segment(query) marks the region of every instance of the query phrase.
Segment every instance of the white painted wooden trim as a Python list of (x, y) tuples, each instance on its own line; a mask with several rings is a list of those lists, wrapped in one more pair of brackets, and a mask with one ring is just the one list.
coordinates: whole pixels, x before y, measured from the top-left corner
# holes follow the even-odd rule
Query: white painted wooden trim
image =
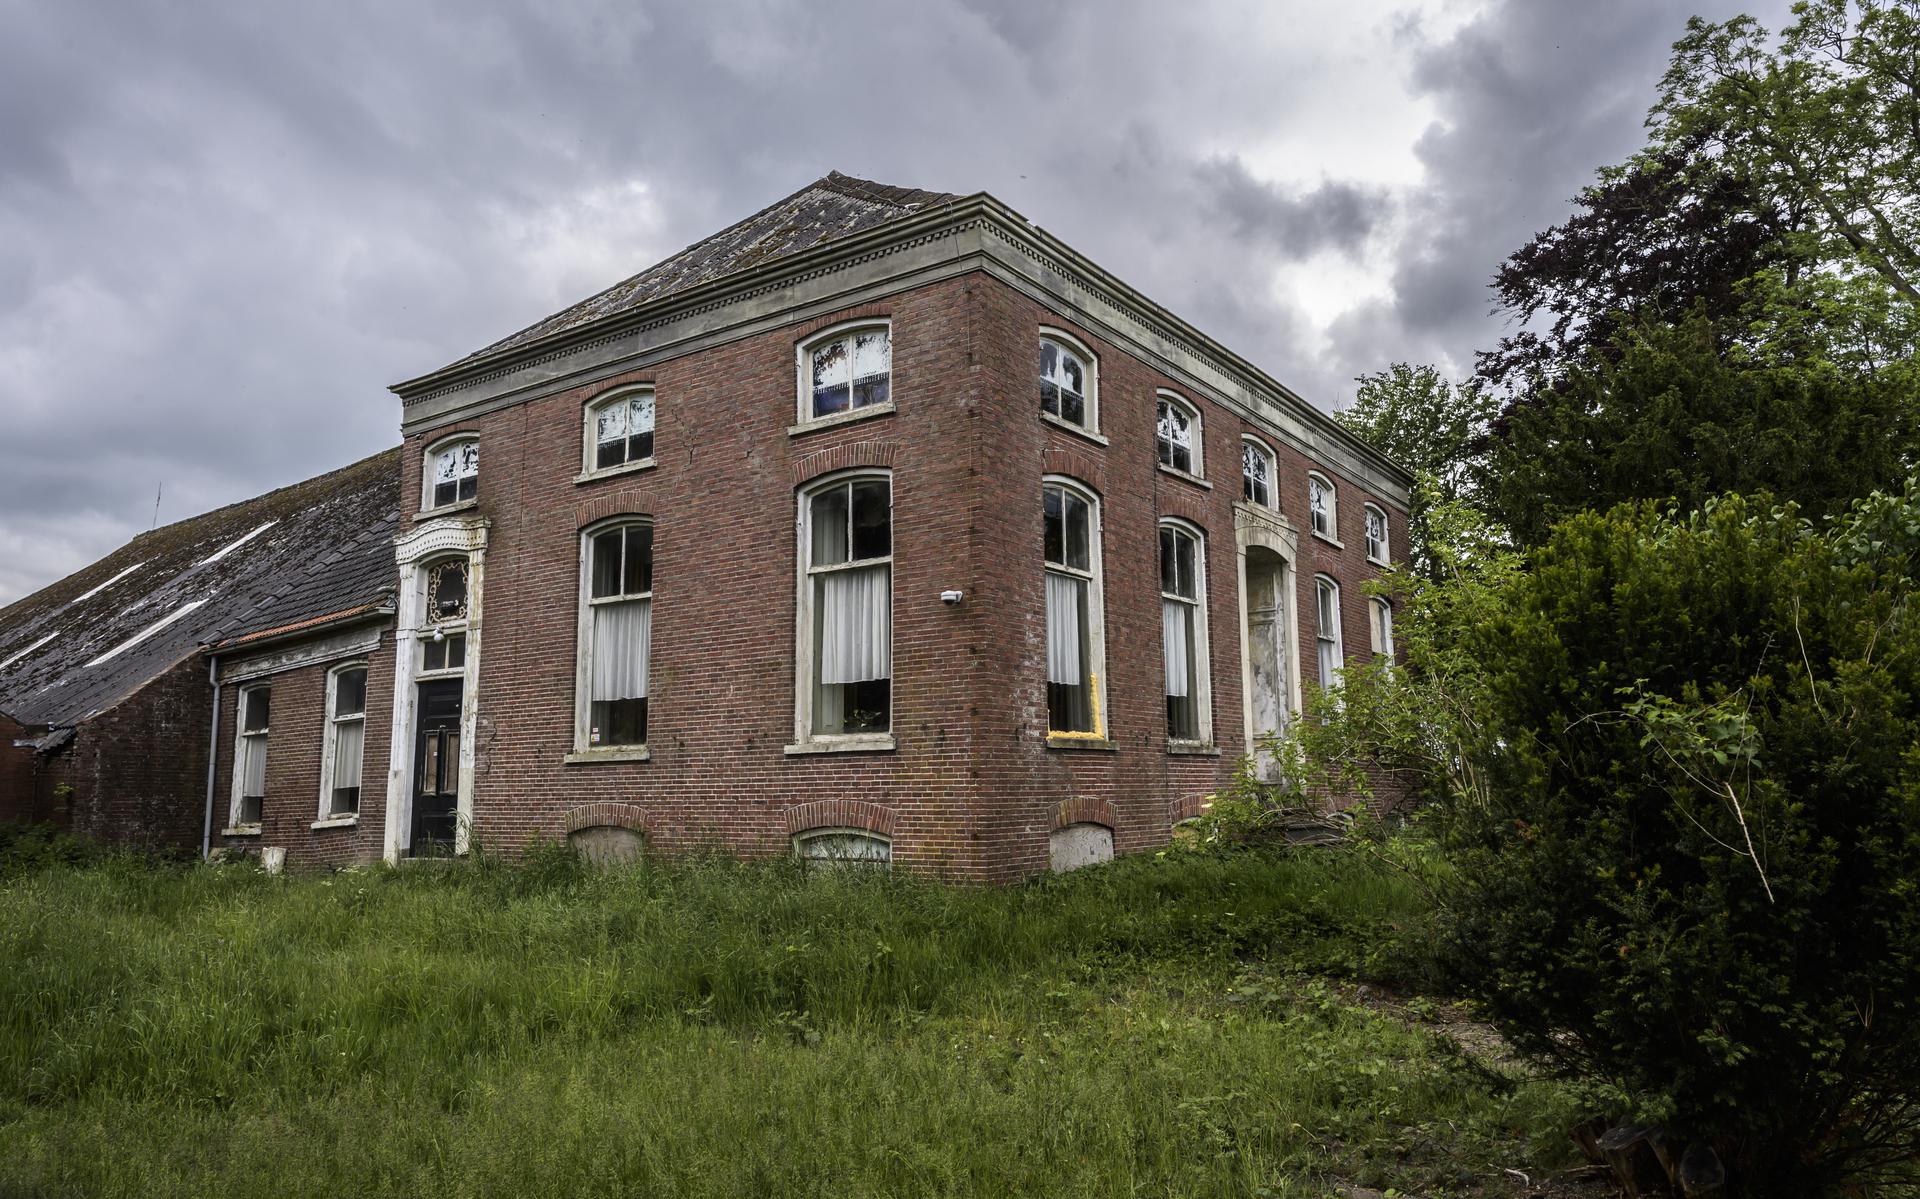
[[(861, 479), (879, 479), (887, 482), (889, 501), (889, 542), (893, 544), (893, 473), (890, 469), (864, 466), (838, 471), (808, 481), (796, 491), (796, 587), (794, 740), (783, 749), (789, 755), (826, 752), (893, 749), (893, 727), (894, 697), (889, 689), (888, 731), (884, 734), (815, 734), (812, 729), (812, 707), (816, 648), (813, 643), (814, 610), (811, 562), (811, 534), (810, 505), (814, 494)], [(896, 557), (890, 552), (884, 560), (889, 568), (889, 629), (895, 616)], [(869, 566), (881, 564), (882, 559), (863, 560)]]
[[(316, 828), (346, 819), (331, 813), (331, 801), (334, 788), (335, 742), (335, 725), (338, 681), (340, 674), (353, 669), (364, 669), (370, 671), (368, 660), (362, 659), (340, 663), (329, 668), (324, 677), (324, 710), (322, 732), (323, 743), (318, 807), (316, 814)], [(368, 717), (363, 706), (362, 722), (363, 738), (360, 788), (363, 799), (366, 791), (365, 737)]]

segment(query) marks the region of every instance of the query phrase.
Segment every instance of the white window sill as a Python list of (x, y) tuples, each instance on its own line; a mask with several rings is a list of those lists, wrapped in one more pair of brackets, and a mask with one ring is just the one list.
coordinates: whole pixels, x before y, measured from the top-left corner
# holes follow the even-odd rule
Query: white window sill
[(1063, 734), (1050, 732), (1046, 739), (1046, 744), (1049, 749), (1080, 750), (1108, 752), (1117, 752), (1119, 747), (1116, 743), (1102, 736), (1083, 734)]
[(622, 746), (593, 747), (568, 753), (563, 757), (563, 764), (570, 765), (627, 762), (650, 762), (650, 750), (644, 745)]
[(1384, 569), (1391, 569), (1391, 564), (1388, 559), (1382, 558), (1369, 554), (1366, 559), (1369, 563)]
[(787, 431), (789, 436), (797, 436), (828, 428), (832, 428), (870, 418), (893, 414), (896, 410), (894, 401), (890, 399), (883, 402), (843, 411), (825, 416), (809, 418), (789, 427)]
[(657, 457), (650, 456), (615, 466), (584, 471), (573, 478), (576, 484), (588, 483), (608, 478), (637, 473), (654, 468), (657, 464)]
[(798, 756), (818, 754), (891, 751), (896, 748), (894, 738), (890, 733), (878, 735), (861, 735), (838, 738), (819, 738), (796, 742), (783, 747), (783, 752), (789, 756)]
[(262, 826), (257, 824), (231, 826), (221, 830), (221, 835), (229, 837), (256, 837), (262, 835)]
[(443, 506), (420, 510), (412, 518), (416, 523), (434, 519), (477, 508), (478, 497)]
[(355, 827), (358, 823), (357, 813), (344, 815), (327, 817), (315, 821), (310, 824), (310, 829), (317, 830), (336, 828)]
[(1316, 530), (1312, 530), (1312, 536), (1317, 539), (1331, 545), (1337, 549), (1345, 550), (1344, 544), (1334, 537)]
[(1039, 413), (1040, 419), (1045, 422), (1102, 446), (1109, 446), (1109, 439), (1092, 430), (1047, 412), (1043, 409)]
[(1158, 464), (1158, 470), (1163, 473), (1208, 490), (1214, 489), (1212, 484), (1200, 476), (1163, 464)]
[(1182, 741), (1170, 740), (1166, 745), (1166, 751), (1169, 755), (1184, 756), (1204, 756), (1219, 757), (1221, 752), (1216, 744), (1208, 742)]

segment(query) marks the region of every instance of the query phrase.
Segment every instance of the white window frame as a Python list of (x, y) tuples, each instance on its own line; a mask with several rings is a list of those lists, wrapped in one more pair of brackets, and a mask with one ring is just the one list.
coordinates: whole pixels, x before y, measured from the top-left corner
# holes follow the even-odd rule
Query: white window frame
[(325, 718), (323, 729), (321, 779), (316, 824), (345, 824), (357, 822), (358, 812), (336, 813), (332, 810), (333, 794), (336, 787), (335, 770), (338, 726), (348, 720), (358, 720), (362, 728), (362, 758), (359, 783), (360, 797), (364, 802), (366, 791), (365, 737), (368, 724), (365, 700), (359, 715), (342, 718), (337, 711), (339, 679), (353, 670), (365, 671), (369, 682), (371, 677), (369, 662), (363, 659), (336, 664), (328, 670), (325, 677)]
[[(896, 541), (893, 471), (879, 468), (856, 468), (832, 473), (808, 481), (796, 491), (796, 628), (794, 741), (784, 749), (789, 754), (890, 750), (895, 747), (893, 716), (898, 707), (890, 672), (888, 726), (886, 732), (818, 733), (812, 729), (818, 647), (814, 642), (815, 614), (814, 579), (821, 574), (844, 569), (865, 569), (885, 564), (889, 571), (889, 630), (894, 622), (898, 578), (897, 555), (891, 552)], [(890, 553), (884, 556), (816, 568), (812, 562), (812, 503), (816, 494), (862, 481), (884, 481), (888, 487)]]
[[(1278, 457), (1275, 451), (1260, 438), (1243, 434), (1241, 439), (1242, 447), (1242, 502), (1263, 510), (1275, 511), (1279, 510), (1279, 480)], [(1247, 487), (1245, 463), (1245, 456), (1250, 448), (1267, 463), (1268, 475), (1265, 484), (1267, 495), (1265, 501), (1247, 499), (1245, 495)]]
[[(458, 635), (464, 637), (468, 634), (473, 601), (474, 579), (474, 565), (470, 555), (462, 553), (436, 555), (420, 563), (416, 571), (416, 584), (420, 597), (420, 611), (424, 614), (411, 651), (416, 655), (414, 677), (419, 680), (429, 680), (465, 677), (467, 670), (466, 661), (472, 655), (471, 637), (462, 643), (462, 664), (428, 668), (425, 658), (426, 648), (438, 632), (443, 641)], [(455, 560), (465, 564), (467, 579), (467, 614), (442, 620), (429, 607), (429, 595), (433, 569)]]
[[(1156, 461), (1162, 469), (1179, 476), (1198, 480), (1205, 478), (1204, 454), (1204, 427), (1202, 414), (1197, 404), (1171, 389), (1162, 388), (1156, 391), (1155, 424), (1155, 441)], [(1191, 469), (1184, 469), (1159, 460), (1160, 443), (1159, 410), (1162, 403), (1178, 410), (1188, 417), (1189, 449)]]
[[(429, 444), (423, 452), (422, 469), (422, 486), (419, 512), (424, 513), (445, 512), (476, 504), (478, 499), (478, 449), (479, 435), (470, 431), (464, 431), (443, 437)], [(458, 499), (456, 485), (456, 499), (445, 504), (434, 504), (434, 464), (443, 453), (465, 443), (472, 443), (477, 451), (473, 475), (475, 482), (475, 495), (466, 499)], [(467, 476), (456, 476), (456, 481)]]
[(1165, 729), (1169, 746), (1192, 748), (1210, 746), (1214, 743), (1211, 706), (1211, 689), (1212, 675), (1208, 619), (1207, 548), (1205, 531), (1190, 522), (1175, 518), (1163, 518), (1158, 523), (1158, 529), (1169, 529), (1192, 540), (1194, 544), (1194, 595), (1191, 599), (1161, 590), (1162, 602), (1171, 601), (1189, 605), (1193, 611), (1192, 621), (1193, 635), (1189, 651), (1193, 664), (1192, 679), (1196, 734), (1193, 738), (1175, 737), (1169, 729)]
[(1085, 423), (1077, 423), (1037, 407), (1040, 418), (1063, 428), (1096, 438), (1100, 436), (1099, 373), (1097, 357), (1085, 343), (1066, 330), (1048, 326), (1040, 326), (1035, 347), (1034, 371), (1034, 399), (1038, 399), (1038, 386), (1043, 381), (1039, 373), (1039, 353), (1045, 342), (1052, 341), (1073, 354), (1083, 364)]
[[(1345, 661), (1343, 640), (1340, 583), (1326, 574), (1316, 574), (1315, 579), (1315, 608), (1316, 678), (1323, 690), (1331, 689), (1339, 684)], [(1325, 617), (1329, 596), (1332, 614), (1331, 629)], [(1327, 649), (1330, 645), (1332, 664), (1330, 672), (1326, 665)]]
[[(583, 407), (582, 436), (582, 468), (576, 482), (648, 469), (656, 464), (658, 445), (658, 397), (654, 384), (647, 383), (621, 385), (588, 401)], [(621, 463), (606, 467), (598, 466), (598, 451), (597, 426), (599, 413), (617, 404), (625, 404), (642, 395), (650, 397), (654, 403), (654, 451), (642, 458), (625, 460)]]
[[(234, 748), (232, 760), (231, 799), (227, 826), (229, 830), (257, 831), (264, 822), (264, 781), (261, 798), (261, 819), (243, 823), (241, 818), (245, 773), (243, 760), (248, 752), (248, 739), (258, 737), (263, 759), (267, 757), (270, 747), (272, 688), (270, 680), (240, 686), (236, 692)], [(253, 730), (246, 729), (246, 713), (249, 696), (258, 692), (268, 693), (268, 728)], [(267, 762), (263, 760), (262, 767), (263, 781)]]
[(1369, 598), (1370, 631), (1373, 653), (1389, 662), (1395, 661), (1395, 651), (1393, 639), (1393, 613), (1391, 601), (1384, 597), (1377, 596)]
[[(795, 857), (811, 869), (846, 867), (877, 868), (890, 870), (892, 863), (892, 838), (865, 828), (838, 826), (825, 826), (803, 830), (793, 835), (791, 840)], [(886, 851), (884, 856), (811, 856), (805, 850), (810, 842), (843, 837), (856, 839), (883, 847)]]
[[(1385, 510), (1371, 503), (1364, 503), (1363, 508), (1367, 560), (1376, 564), (1385, 566), (1390, 564), (1390, 520)], [(1376, 539), (1374, 523), (1377, 517), (1380, 533)]]
[[(796, 423), (790, 433), (840, 424), (895, 411), (897, 398), (893, 358), (892, 320), (885, 317), (868, 317), (845, 321), (809, 335), (795, 344)], [(888, 396), (886, 400), (859, 407), (853, 407), (851, 348), (849, 360), (849, 408), (836, 413), (816, 416), (813, 411), (812, 356), (814, 350), (827, 343), (851, 337), (856, 333), (875, 329), (886, 331), (888, 341)]]
[[(1338, 536), (1338, 502), (1337, 491), (1331, 480), (1318, 471), (1309, 471), (1307, 476), (1308, 496), (1308, 521), (1313, 535), (1337, 546), (1341, 545)], [(1313, 504), (1314, 487), (1317, 482), (1325, 498), (1324, 508)], [(1321, 519), (1324, 512), (1326, 527), (1322, 527)]]
[[(1050, 474), (1043, 476), (1042, 528), (1043, 532), (1042, 573), (1056, 573), (1085, 580), (1087, 584), (1087, 644), (1082, 647), (1091, 668), (1088, 672), (1094, 728), (1090, 731), (1053, 730), (1050, 720), (1050, 705), (1042, 705), (1048, 710), (1046, 736), (1050, 746), (1105, 745), (1110, 744), (1107, 699), (1107, 678), (1105, 668), (1103, 579), (1103, 521), (1101, 497), (1087, 484), (1070, 476)], [(1062, 488), (1076, 495), (1089, 505), (1089, 569), (1085, 571), (1046, 561), (1044, 543), (1044, 495), (1046, 488)], [(1041, 674), (1045, 677), (1046, 656), (1043, 650)], [(1043, 626), (1044, 630), (1044, 586), (1043, 582)]]
[[(593, 636), (592, 610), (595, 603), (629, 602), (644, 598), (651, 602), (655, 591), (649, 591), (595, 600), (592, 595), (594, 539), (612, 531), (644, 526), (653, 530), (656, 524), (650, 516), (634, 514), (611, 517), (587, 526), (579, 533), (579, 556), (573, 746), (569, 761), (604, 760), (649, 760), (650, 752), (646, 741), (637, 744), (599, 745), (591, 744)], [(652, 649), (649, 645), (647, 731), (650, 739), (654, 721), (651, 678)]]

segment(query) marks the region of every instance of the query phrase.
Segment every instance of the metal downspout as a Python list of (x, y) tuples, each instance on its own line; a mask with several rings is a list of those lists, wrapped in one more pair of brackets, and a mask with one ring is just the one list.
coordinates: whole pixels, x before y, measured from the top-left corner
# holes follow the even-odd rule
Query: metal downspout
[(221, 687), (217, 672), (217, 657), (209, 653), (209, 680), (212, 686), (212, 709), (202, 846), (202, 861), (209, 859), (215, 793), (215, 780), (221, 709), (220, 700)]

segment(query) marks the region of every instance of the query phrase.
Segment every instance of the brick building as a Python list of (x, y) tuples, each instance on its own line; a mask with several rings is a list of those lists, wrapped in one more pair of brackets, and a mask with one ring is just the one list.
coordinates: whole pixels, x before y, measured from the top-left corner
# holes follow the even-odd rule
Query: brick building
[[(1158, 845), (1223, 782), (1256, 733), (1284, 726), (1310, 687), (1350, 656), (1390, 647), (1391, 613), (1362, 588), (1404, 545), (1407, 477), (1325, 414), (993, 199), (890, 188), (834, 174), (610, 289), (452, 365), (395, 387), (403, 405), (393, 533), (337, 586), (326, 567), (206, 636), (200, 669), (214, 758), (215, 844), (283, 849), (293, 861), (344, 862), (569, 837), (594, 854), (718, 845), (744, 852), (885, 858), (958, 878), (1003, 879)], [(0, 712), (51, 736), (56, 726), (10, 706), (8, 667), (0, 665)], [(0, 661), (24, 641), (14, 607), (0, 613)], [(342, 522), (316, 537), (361, 547)]]

